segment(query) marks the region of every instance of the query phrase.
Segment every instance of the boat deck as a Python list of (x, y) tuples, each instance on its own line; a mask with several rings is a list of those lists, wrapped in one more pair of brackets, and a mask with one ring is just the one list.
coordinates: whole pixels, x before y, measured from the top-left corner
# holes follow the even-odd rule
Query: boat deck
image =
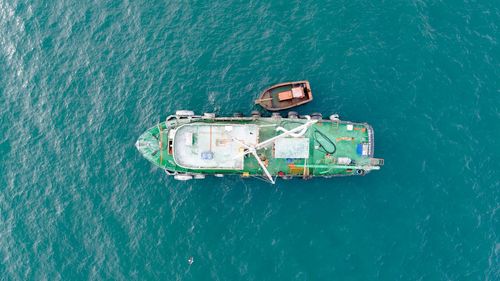
[[(273, 146), (268, 147), (258, 151), (266, 161), (268, 170), (272, 174), (278, 174), (280, 171), (287, 175), (312, 175), (329, 174), (334, 172), (341, 173), (345, 172), (345, 167), (334, 168), (338, 158), (349, 158), (358, 164), (364, 164), (369, 163), (369, 158), (358, 153), (358, 144), (368, 143), (368, 128), (363, 124), (351, 124), (331, 122), (324, 121), (314, 124), (303, 136), (309, 139), (309, 157), (305, 159), (297, 158), (275, 158)], [(247, 156), (244, 163), (245, 171), (252, 173), (260, 173), (261, 169), (256, 159), (252, 157)], [(275, 126), (260, 129), (260, 141), (276, 136)], [(291, 129), (299, 125), (286, 120), (281, 126)], [(352, 126), (352, 130), (348, 130), (348, 125)], [(333, 146), (329, 141), (329, 139), (333, 141)]]
[(309, 83), (306, 81), (298, 81), (296, 82), (291, 82), (283, 83), (272, 86), (264, 91), (256, 101), (256, 103), (262, 106), (268, 110), (274, 111), (286, 109), (301, 105), (308, 102), (312, 100), (312, 95)]
[(256, 145), (258, 139), (259, 129), (257, 125), (247, 124), (248, 125), (234, 124), (220, 124), (192, 123), (181, 126), (177, 129), (175, 135), (175, 140), (173, 144), (174, 158), (177, 164), (185, 168), (200, 169), (229, 169), (242, 170), (244, 167), (244, 157), (243, 153), (244, 147), (241, 143)]
[[(290, 130), (308, 122), (304, 119), (261, 118), (255, 119), (247, 118), (199, 119), (182, 123), (163, 123), (147, 131), (138, 141), (138, 149), (152, 162), (161, 167), (182, 172), (190, 172), (208, 174), (225, 173), (247, 175), (263, 175), (263, 170), (255, 157), (250, 154), (244, 155), (244, 146), (234, 140), (236, 139), (250, 145), (254, 145), (281, 134), (276, 129), (280, 127)], [(277, 143), (257, 150), (258, 155), (272, 175), (288, 175), (295, 176), (348, 175), (353, 174), (353, 170), (360, 166), (369, 165), (373, 154), (373, 138), (371, 127), (364, 123), (356, 123), (341, 121), (321, 120), (307, 129), (304, 135), (295, 141), (282, 144), (276, 152)], [(167, 129), (173, 127), (178, 130), (172, 143), (170, 138), (172, 130)], [(160, 140), (162, 146), (157, 145)], [(290, 149), (285, 149), (288, 144)], [(294, 152), (290, 150), (302, 150)]]

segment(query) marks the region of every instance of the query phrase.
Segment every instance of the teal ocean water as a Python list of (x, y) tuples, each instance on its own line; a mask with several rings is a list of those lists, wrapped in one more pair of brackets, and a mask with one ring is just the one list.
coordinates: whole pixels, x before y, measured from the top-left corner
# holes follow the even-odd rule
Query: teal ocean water
[[(500, 280), (500, 151), (498, 147), (500, 111), (500, 9), (497, 1), (359, 1), (355, 0), (253, 1), (41, 1), (0, 0), (0, 280)], [(191, 109), (198, 113), (215, 112), (220, 115), (253, 111), (253, 100), (262, 89), (276, 82), (309, 79), (316, 101), (297, 109), (301, 113), (338, 113), (343, 120), (368, 122), (375, 128), (375, 155), (386, 160), (383, 169), (363, 177), (283, 181), (273, 186), (258, 180), (230, 177), (178, 183), (141, 157), (133, 144), (141, 133), (178, 109)]]

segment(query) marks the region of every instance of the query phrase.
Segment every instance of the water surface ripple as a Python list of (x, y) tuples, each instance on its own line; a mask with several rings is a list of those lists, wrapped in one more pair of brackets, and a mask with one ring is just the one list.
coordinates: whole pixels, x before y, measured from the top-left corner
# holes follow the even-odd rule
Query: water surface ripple
[[(499, 5), (494, 1), (382, 1), (232, 1), (33, 1), (1, 0), (0, 9), (0, 280), (500, 280), (499, 208), (500, 202), (498, 123), (500, 115)], [(133, 146), (139, 134), (177, 109), (228, 114), (239, 111), (248, 114), (259, 91), (272, 83), (305, 78), (311, 82), (316, 101), (299, 109), (300, 113), (339, 113), (343, 119), (370, 122), (376, 132), (376, 155), (386, 159), (385, 168), (366, 177), (284, 181), (272, 186), (257, 180), (245, 180), (235, 177), (178, 183), (143, 159)], [(186, 262), (192, 255), (194, 264)]]

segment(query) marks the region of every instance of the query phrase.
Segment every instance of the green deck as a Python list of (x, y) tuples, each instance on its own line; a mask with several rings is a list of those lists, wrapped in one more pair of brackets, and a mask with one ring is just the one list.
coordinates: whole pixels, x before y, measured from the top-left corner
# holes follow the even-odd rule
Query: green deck
[[(303, 176), (330, 176), (355, 175), (357, 170), (365, 172), (378, 168), (379, 163), (373, 164), (373, 143), (371, 127), (365, 123), (356, 123), (341, 121), (321, 120), (317, 123), (312, 125), (303, 136), (309, 138), (309, 159), (282, 159), (274, 158), (273, 151), (273, 145), (256, 151), (262, 158), (266, 159), (267, 168), (272, 175)], [(244, 170), (186, 169), (177, 165), (172, 154), (172, 149), (169, 149), (169, 130), (188, 123), (239, 124), (255, 124), (259, 126), (259, 142), (269, 139), (282, 133), (276, 131), (276, 127), (280, 126), (289, 130), (306, 123), (307, 119), (269, 118), (218, 118), (206, 119), (199, 117), (187, 119), (174, 119), (170, 121), (163, 122), (145, 132), (139, 139), (136, 145), (143, 156), (156, 165), (169, 171), (193, 174), (238, 174), (244, 176), (263, 176), (263, 171), (258, 162), (252, 155), (247, 155), (244, 159)], [(364, 143), (370, 147), (368, 155), (361, 155), (357, 152), (358, 144)], [(349, 165), (340, 165), (335, 162), (340, 157), (348, 157), (354, 161)], [(334, 147), (326, 138), (330, 139), (334, 144), (336, 148), (335, 152), (330, 154), (326, 151), (333, 151)], [(347, 125), (352, 125), (352, 130), (347, 129)]]

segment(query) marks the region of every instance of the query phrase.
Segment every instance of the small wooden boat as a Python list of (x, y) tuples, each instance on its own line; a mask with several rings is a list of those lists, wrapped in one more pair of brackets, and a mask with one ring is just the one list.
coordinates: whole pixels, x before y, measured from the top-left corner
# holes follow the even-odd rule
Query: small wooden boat
[(276, 111), (283, 110), (298, 106), (309, 102), (313, 99), (311, 90), (310, 85), (308, 81), (297, 81), (295, 82), (289, 82), (277, 84), (270, 87), (263, 91), (260, 96), (255, 102), (257, 104), (270, 111)]

